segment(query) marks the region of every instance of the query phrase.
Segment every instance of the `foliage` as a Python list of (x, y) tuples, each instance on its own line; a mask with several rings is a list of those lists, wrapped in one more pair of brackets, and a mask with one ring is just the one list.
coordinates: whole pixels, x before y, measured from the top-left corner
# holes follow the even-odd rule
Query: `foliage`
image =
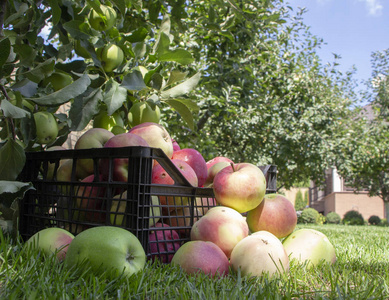
[(309, 190), (307, 189), (304, 193), (304, 201), (308, 206), (309, 204)]
[(316, 209), (312, 208), (305, 208), (301, 213), (301, 214), (298, 218), (298, 223), (307, 224), (319, 224), (320, 219), (320, 215), (318, 211)]
[(346, 225), (364, 225), (364, 220), (362, 214), (361, 214), (357, 211), (353, 210), (349, 210), (351, 211), (346, 212), (342, 220), (342, 223)]
[(368, 222), (369, 224), (373, 225), (377, 225), (381, 223), (381, 218), (379, 216), (373, 215), (369, 217)]
[(303, 195), (300, 189), (299, 189), (296, 194), (295, 202), (294, 206), (297, 212), (298, 211), (302, 210), (306, 207), (307, 203), (303, 198)]
[(326, 215), (326, 223), (331, 224), (340, 224), (341, 220), (341, 219), (340, 215), (335, 212), (331, 212)]
[(381, 218), (381, 222), (377, 225), (384, 227), (385, 227), (389, 226), (389, 223), (387, 219), (383, 218), (382, 220)]

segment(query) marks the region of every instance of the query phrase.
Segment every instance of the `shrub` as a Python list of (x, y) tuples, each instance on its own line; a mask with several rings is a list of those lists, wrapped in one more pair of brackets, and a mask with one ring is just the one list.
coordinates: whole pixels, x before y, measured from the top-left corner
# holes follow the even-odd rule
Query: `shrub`
[(302, 211), (300, 216), (298, 219), (298, 223), (303, 223), (308, 224), (306, 223), (317, 224), (319, 221), (320, 215), (318, 211), (316, 209), (312, 208), (307, 208)]
[(335, 212), (331, 212), (326, 215), (326, 222), (329, 224), (340, 224), (341, 220), (341, 219), (340, 215)]
[(342, 222), (346, 225), (364, 225), (364, 221), (363, 217), (358, 211), (352, 210), (347, 212), (346, 213), (343, 218)]
[(325, 223), (326, 222), (326, 218), (323, 214), (319, 213), (319, 218), (318, 216), (317, 224), (320, 224), (321, 225)]
[(378, 226), (386, 227), (389, 226), (389, 221), (388, 223), (387, 219), (383, 218), (382, 220), (381, 218), (380, 224), (379, 222)]
[(373, 215), (369, 217), (368, 222), (368, 223), (372, 225), (376, 225), (380, 224), (381, 220), (379, 216)]
[(304, 201), (302, 193), (300, 189), (299, 189), (296, 194), (295, 201), (295, 206), (294, 204), (296, 211), (303, 210), (306, 206), (306, 202)]

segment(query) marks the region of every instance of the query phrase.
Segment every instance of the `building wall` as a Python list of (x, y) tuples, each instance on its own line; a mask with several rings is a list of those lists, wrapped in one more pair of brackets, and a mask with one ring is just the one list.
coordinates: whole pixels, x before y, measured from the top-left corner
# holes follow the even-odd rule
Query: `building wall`
[(384, 204), (383, 200), (379, 197), (371, 197), (365, 192), (356, 193), (352, 192), (340, 192), (336, 193), (332, 193), (328, 195), (323, 199), (324, 203), (324, 216), (330, 212), (334, 211), (340, 215), (343, 219), (345, 213), (351, 210), (355, 210), (361, 213), (363, 217), (367, 220), (370, 216), (375, 215), (379, 216), (380, 218), (384, 218)]

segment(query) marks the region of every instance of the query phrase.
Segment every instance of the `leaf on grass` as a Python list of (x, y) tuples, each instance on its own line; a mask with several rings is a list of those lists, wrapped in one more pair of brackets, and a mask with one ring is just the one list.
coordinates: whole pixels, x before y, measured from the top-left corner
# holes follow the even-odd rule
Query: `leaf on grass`
[(186, 94), (193, 90), (197, 85), (200, 80), (201, 76), (201, 75), (200, 71), (193, 76), (185, 81), (177, 85), (170, 89), (163, 91), (161, 94), (162, 99), (176, 98), (178, 97)]
[(0, 169), (0, 180), (8, 180), (10, 181), (15, 180), (22, 170), (25, 164), (26, 158), (24, 148), (13, 139), (8, 139), (4, 146), (0, 148), (0, 162), (1, 160)]

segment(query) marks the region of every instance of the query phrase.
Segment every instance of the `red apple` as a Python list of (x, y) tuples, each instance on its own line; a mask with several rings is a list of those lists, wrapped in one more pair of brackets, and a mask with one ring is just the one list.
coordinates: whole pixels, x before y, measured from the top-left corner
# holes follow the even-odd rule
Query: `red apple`
[(228, 166), (230, 166), (231, 163), (227, 161), (221, 161), (214, 164), (209, 168), (208, 169), (207, 175), (207, 179), (204, 185), (206, 187), (212, 187), (214, 178), (219, 171)]
[[(102, 128), (92, 128), (88, 130), (83, 134), (79, 137), (74, 147), (76, 149), (85, 149), (102, 148), (109, 139), (115, 135), (111, 132)], [(81, 159), (77, 160), (77, 167), (76, 174), (78, 178), (84, 178), (94, 173), (94, 164), (93, 159)]]
[(182, 149), (180, 147), (176, 140), (172, 139), (173, 148), (173, 152), (180, 150)]
[[(192, 209), (189, 204), (182, 207), (171, 209), (169, 213), (165, 214), (166, 218), (165, 217), (165, 222), (171, 226), (176, 228), (181, 227), (181, 229), (175, 229), (180, 235), (182, 237), (188, 237), (190, 234), (191, 227), (193, 224), (191, 224), (192, 217), (191, 216)], [(193, 223), (200, 219), (203, 215), (199, 208), (193, 207)]]
[(212, 242), (219, 246), (228, 258), (229, 258), (233, 249), (239, 241), (248, 236), (249, 232), (249, 229), (245, 219), (242, 215), (232, 208), (221, 206), (210, 208), (207, 213), (196, 222), (194, 224), (191, 230), (190, 237), (191, 235), (191, 240), (199, 240)]
[(221, 249), (215, 244), (211, 242), (201, 241), (189, 241), (181, 246), (174, 255), (171, 264), (176, 265), (183, 269), (188, 274), (202, 273), (207, 274), (211, 277), (221, 277), (227, 275), (229, 272), (229, 262), (227, 257)]
[(231, 163), (232, 163), (234, 162), (230, 159), (226, 157), (220, 156), (218, 156), (206, 162), (207, 168), (208, 169), (214, 165), (215, 164), (219, 162), (224, 161)]
[[(149, 235), (149, 254), (151, 254), (151, 259), (154, 260), (158, 259), (165, 263), (170, 263), (176, 251), (180, 248), (181, 244), (180, 238), (177, 232), (168, 225), (163, 223), (158, 222), (155, 226), (155, 230), (151, 231)], [(166, 228), (164, 229), (158, 229), (160, 228)]]
[(272, 233), (278, 238), (284, 238), (293, 232), (297, 224), (297, 215), (293, 205), (285, 196), (278, 194), (266, 194), (262, 202), (257, 207), (252, 210), (248, 211), (246, 220), (252, 233), (253, 232), (264, 230)]
[(179, 159), (184, 161), (190, 165), (192, 167), (196, 174), (198, 179), (198, 186), (201, 187), (203, 186), (207, 178), (207, 168), (205, 159), (203, 157), (200, 152), (195, 149), (191, 148), (186, 148), (174, 152), (172, 158), (175, 159)]
[[(121, 134), (115, 135), (112, 137), (105, 143), (104, 148), (126, 147), (133, 146), (140, 146), (149, 147), (148, 143), (144, 139), (137, 135), (129, 133), (123, 133)], [(113, 161), (113, 180), (116, 181), (126, 182), (128, 179), (128, 172), (130, 168), (128, 158), (115, 158)], [(109, 159), (101, 159), (99, 168), (104, 180), (108, 179), (109, 173)]]
[(230, 207), (241, 213), (243, 213), (253, 209), (259, 205), (263, 199), (266, 192), (266, 179), (262, 171), (255, 165), (248, 163), (239, 163), (237, 164), (232, 164), (218, 172), (214, 178), (213, 184), (213, 188), (216, 200), (221, 205)]
[(159, 148), (170, 158), (172, 158), (173, 152), (173, 145), (172, 140), (169, 134), (166, 129), (162, 125), (155, 123), (150, 122), (146, 122), (138, 125), (130, 129), (129, 132), (137, 135), (143, 138), (148, 143), (150, 147)]

